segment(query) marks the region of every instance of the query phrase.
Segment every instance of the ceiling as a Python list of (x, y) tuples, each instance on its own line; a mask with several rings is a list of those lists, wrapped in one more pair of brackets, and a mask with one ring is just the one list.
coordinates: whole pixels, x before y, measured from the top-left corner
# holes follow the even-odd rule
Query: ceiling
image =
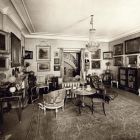
[(12, 5), (14, 6), (18, 14), (29, 31), (30, 35), (39, 35), (55, 37), (57, 36), (66, 37), (79, 38), (83, 38), (83, 39), (88, 37), (88, 31), (90, 27), (90, 15), (93, 14), (94, 16), (94, 28), (96, 28), (96, 37), (98, 40), (109, 41), (125, 36), (135, 33), (140, 31), (140, 0), (84, 0), (11, 0)]

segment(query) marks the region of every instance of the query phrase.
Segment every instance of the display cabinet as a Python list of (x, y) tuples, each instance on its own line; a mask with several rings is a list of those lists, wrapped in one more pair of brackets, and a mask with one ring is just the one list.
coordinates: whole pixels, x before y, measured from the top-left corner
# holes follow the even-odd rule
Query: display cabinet
[(140, 69), (138, 68), (134, 68), (120, 67), (118, 73), (119, 71), (119, 78), (118, 76), (119, 83), (119, 87), (134, 93), (138, 94), (138, 90), (140, 86)]

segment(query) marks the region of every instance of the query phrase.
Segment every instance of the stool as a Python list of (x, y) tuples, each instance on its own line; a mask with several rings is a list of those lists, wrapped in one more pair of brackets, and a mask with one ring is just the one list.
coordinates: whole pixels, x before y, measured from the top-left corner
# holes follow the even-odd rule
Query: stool
[(113, 87), (113, 84), (116, 84), (117, 89), (118, 87), (118, 81), (116, 80), (112, 80), (111, 83), (111, 87)]

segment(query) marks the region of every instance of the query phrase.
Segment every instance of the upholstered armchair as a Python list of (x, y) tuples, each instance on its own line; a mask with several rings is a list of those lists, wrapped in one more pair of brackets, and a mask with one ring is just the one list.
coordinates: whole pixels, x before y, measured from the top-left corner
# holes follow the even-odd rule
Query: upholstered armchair
[(61, 89), (53, 91), (52, 91), (45, 95), (43, 95), (43, 103), (39, 103), (39, 108), (40, 108), (44, 110), (44, 114), (46, 111), (46, 109), (51, 109), (55, 110), (55, 116), (57, 116), (58, 109), (61, 108), (64, 110), (64, 106), (65, 94), (65, 89)]

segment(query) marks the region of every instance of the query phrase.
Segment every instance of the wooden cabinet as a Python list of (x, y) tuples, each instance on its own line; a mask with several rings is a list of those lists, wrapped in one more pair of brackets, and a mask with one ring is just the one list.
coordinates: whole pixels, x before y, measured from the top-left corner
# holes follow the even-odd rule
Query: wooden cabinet
[(138, 68), (130, 68), (120, 67), (118, 71), (119, 72), (118, 76), (120, 77), (118, 77), (119, 83), (119, 88), (121, 88), (137, 94), (138, 94), (138, 89), (140, 85), (140, 69)]

